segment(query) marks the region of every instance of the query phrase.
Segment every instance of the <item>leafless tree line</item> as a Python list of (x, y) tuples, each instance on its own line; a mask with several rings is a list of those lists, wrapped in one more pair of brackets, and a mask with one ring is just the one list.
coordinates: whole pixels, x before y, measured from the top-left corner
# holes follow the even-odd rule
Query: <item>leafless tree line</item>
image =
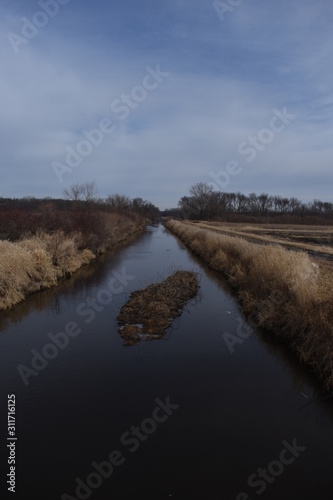
[(178, 211), (183, 218), (192, 219), (211, 219), (215, 217), (222, 217), (229, 214), (236, 214), (258, 216), (263, 217), (277, 215), (284, 215), (288, 214), (301, 216), (310, 215), (319, 216), (329, 219), (333, 219), (333, 203), (329, 202), (323, 202), (317, 199), (308, 203), (304, 203), (295, 197), (272, 196), (266, 193), (245, 195), (239, 192), (235, 193), (219, 192), (213, 190), (212, 186), (202, 182), (192, 185), (189, 191), (189, 196), (183, 196), (178, 203)]
[(59, 210), (69, 210), (98, 211), (115, 212), (124, 211), (137, 213), (152, 220), (159, 218), (160, 213), (158, 208), (150, 202), (139, 197), (132, 199), (126, 195), (114, 194), (110, 194), (105, 198), (99, 197), (97, 188), (95, 182), (87, 182), (85, 183), (75, 183), (63, 190), (64, 198), (56, 199), (49, 197), (45, 197), (41, 199), (30, 196), (18, 199), (8, 198), (0, 198), (0, 212), (4, 213), (9, 210), (21, 210), (29, 212), (37, 210), (52, 212)]

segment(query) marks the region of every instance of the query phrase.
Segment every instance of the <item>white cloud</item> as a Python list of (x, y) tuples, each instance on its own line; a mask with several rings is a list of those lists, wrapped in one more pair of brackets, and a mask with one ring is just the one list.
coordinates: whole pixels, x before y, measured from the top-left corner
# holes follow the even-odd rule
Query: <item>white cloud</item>
[[(103, 195), (116, 191), (133, 196), (148, 198), (161, 207), (175, 206), (191, 185), (199, 181), (210, 182), (209, 172), (223, 169), (230, 160), (239, 160), (244, 167), (244, 173), (232, 179), (230, 191), (280, 191), (303, 198), (310, 196), (315, 168), (317, 196), (328, 199), (327, 186), (331, 171), (333, 118), (332, 70), (329, 64), (329, 28), (325, 16), (313, 2), (307, 0), (302, 8), (257, 6), (252, 2), (244, 2), (224, 23), (216, 22), (216, 13), (195, 3), (186, 25), (186, 9), (191, 8), (188, 1), (176, 2), (176, 8), (167, 7), (167, 15), (181, 16), (176, 24), (165, 22), (165, 29), (159, 40), (154, 38), (155, 26), (145, 40), (147, 50), (138, 52), (134, 41), (114, 46), (102, 30), (98, 39), (94, 31), (86, 38), (75, 38), (75, 31), (61, 37), (55, 22), (41, 34), (40, 39), (32, 40), (17, 56), (8, 45), (0, 48), (2, 71), (0, 75), (0, 125), (2, 156), (1, 165), (8, 195), (60, 196), (64, 186), (76, 181), (95, 180)], [(82, 130), (95, 128), (103, 117), (113, 118), (116, 128), (72, 173), (65, 176), (64, 185), (59, 183), (51, 167), (53, 161), (63, 161), (67, 144), (73, 147), (83, 138)], [(249, 164), (236, 152), (239, 144), (269, 124), (273, 108), (281, 109), (285, 106), (298, 117)], [(170, 74), (160, 87), (148, 93), (147, 97), (123, 122), (110, 109), (111, 102), (141, 83), (148, 65), (158, 65)], [(2, 25), (0, 34), (5, 38), (9, 27)], [(170, 47), (164, 44), (165, 32), (170, 35)], [(197, 29), (202, 14), (205, 30)], [(69, 12), (64, 12), (63, 23), (69, 23)], [(79, 31), (79, 18), (75, 18), (73, 26)], [(182, 43), (195, 44), (193, 51)], [(182, 23), (186, 40), (182, 42)], [(42, 42), (49, 40), (46, 50)], [(145, 33), (140, 32), (140, 44)]]

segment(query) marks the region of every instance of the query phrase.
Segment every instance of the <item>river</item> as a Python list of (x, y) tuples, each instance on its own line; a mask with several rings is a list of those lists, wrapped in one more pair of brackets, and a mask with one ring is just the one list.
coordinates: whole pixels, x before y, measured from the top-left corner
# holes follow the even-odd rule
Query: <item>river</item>
[[(1, 378), (1, 487), (5, 498), (15, 498), (7, 489), (8, 457), (15, 459), (15, 468), (12, 472), (17, 499), (52, 500), (86, 499), (107, 500), (218, 500), (281, 499), (324, 500), (332, 498), (333, 414), (331, 401), (323, 397), (314, 378), (268, 336), (247, 326), (236, 299), (223, 279), (200, 262), (172, 235), (161, 225), (149, 227), (129, 245), (104, 256), (56, 288), (33, 296), (10, 311), (1, 314), (0, 326)], [(142, 342), (126, 348), (118, 332), (116, 316), (132, 291), (166, 277), (177, 269), (196, 270), (200, 278), (200, 295), (189, 304), (162, 339)], [(15, 440), (7, 439), (7, 394), (15, 396)]]

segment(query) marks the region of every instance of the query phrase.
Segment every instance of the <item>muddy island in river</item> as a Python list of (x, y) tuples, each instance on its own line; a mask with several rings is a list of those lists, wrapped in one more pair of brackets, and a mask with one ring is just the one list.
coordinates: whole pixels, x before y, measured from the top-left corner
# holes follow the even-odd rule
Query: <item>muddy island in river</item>
[(118, 316), (119, 332), (124, 341), (124, 346), (129, 346), (134, 345), (142, 340), (147, 340), (162, 339), (167, 328), (171, 325), (173, 320), (181, 314), (183, 308), (189, 301), (195, 297), (199, 289), (197, 273), (186, 271), (177, 271), (162, 282), (150, 285), (146, 288), (132, 292), (128, 301), (122, 308)]

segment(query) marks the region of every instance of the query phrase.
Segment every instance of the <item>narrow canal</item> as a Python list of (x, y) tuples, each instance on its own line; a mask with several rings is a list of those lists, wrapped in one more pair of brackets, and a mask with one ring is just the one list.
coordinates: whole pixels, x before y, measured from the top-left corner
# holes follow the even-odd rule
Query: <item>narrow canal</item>
[[(1, 387), (1, 487), (5, 498), (16, 498), (7, 489), (10, 449), (7, 438), (7, 395), (15, 394), (16, 408), (15, 474), (17, 499), (52, 500), (86, 499), (99, 500), (220, 500), (277, 499), (327, 500), (332, 498), (333, 414), (331, 401), (323, 398), (314, 379), (273, 341), (247, 326), (238, 304), (224, 280), (201, 263), (173, 236), (162, 226), (150, 227), (130, 245), (102, 258), (96, 263), (80, 271), (69, 281), (52, 290), (33, 296), (12, 310), (2, 314), (0, 319)], [(118, 331), (116, 316), (132, 291), (168, 276), (177, 269), (194, 270), (200, 273), (200, 294), (187, 307), (162, 339), (125, 347)]]

